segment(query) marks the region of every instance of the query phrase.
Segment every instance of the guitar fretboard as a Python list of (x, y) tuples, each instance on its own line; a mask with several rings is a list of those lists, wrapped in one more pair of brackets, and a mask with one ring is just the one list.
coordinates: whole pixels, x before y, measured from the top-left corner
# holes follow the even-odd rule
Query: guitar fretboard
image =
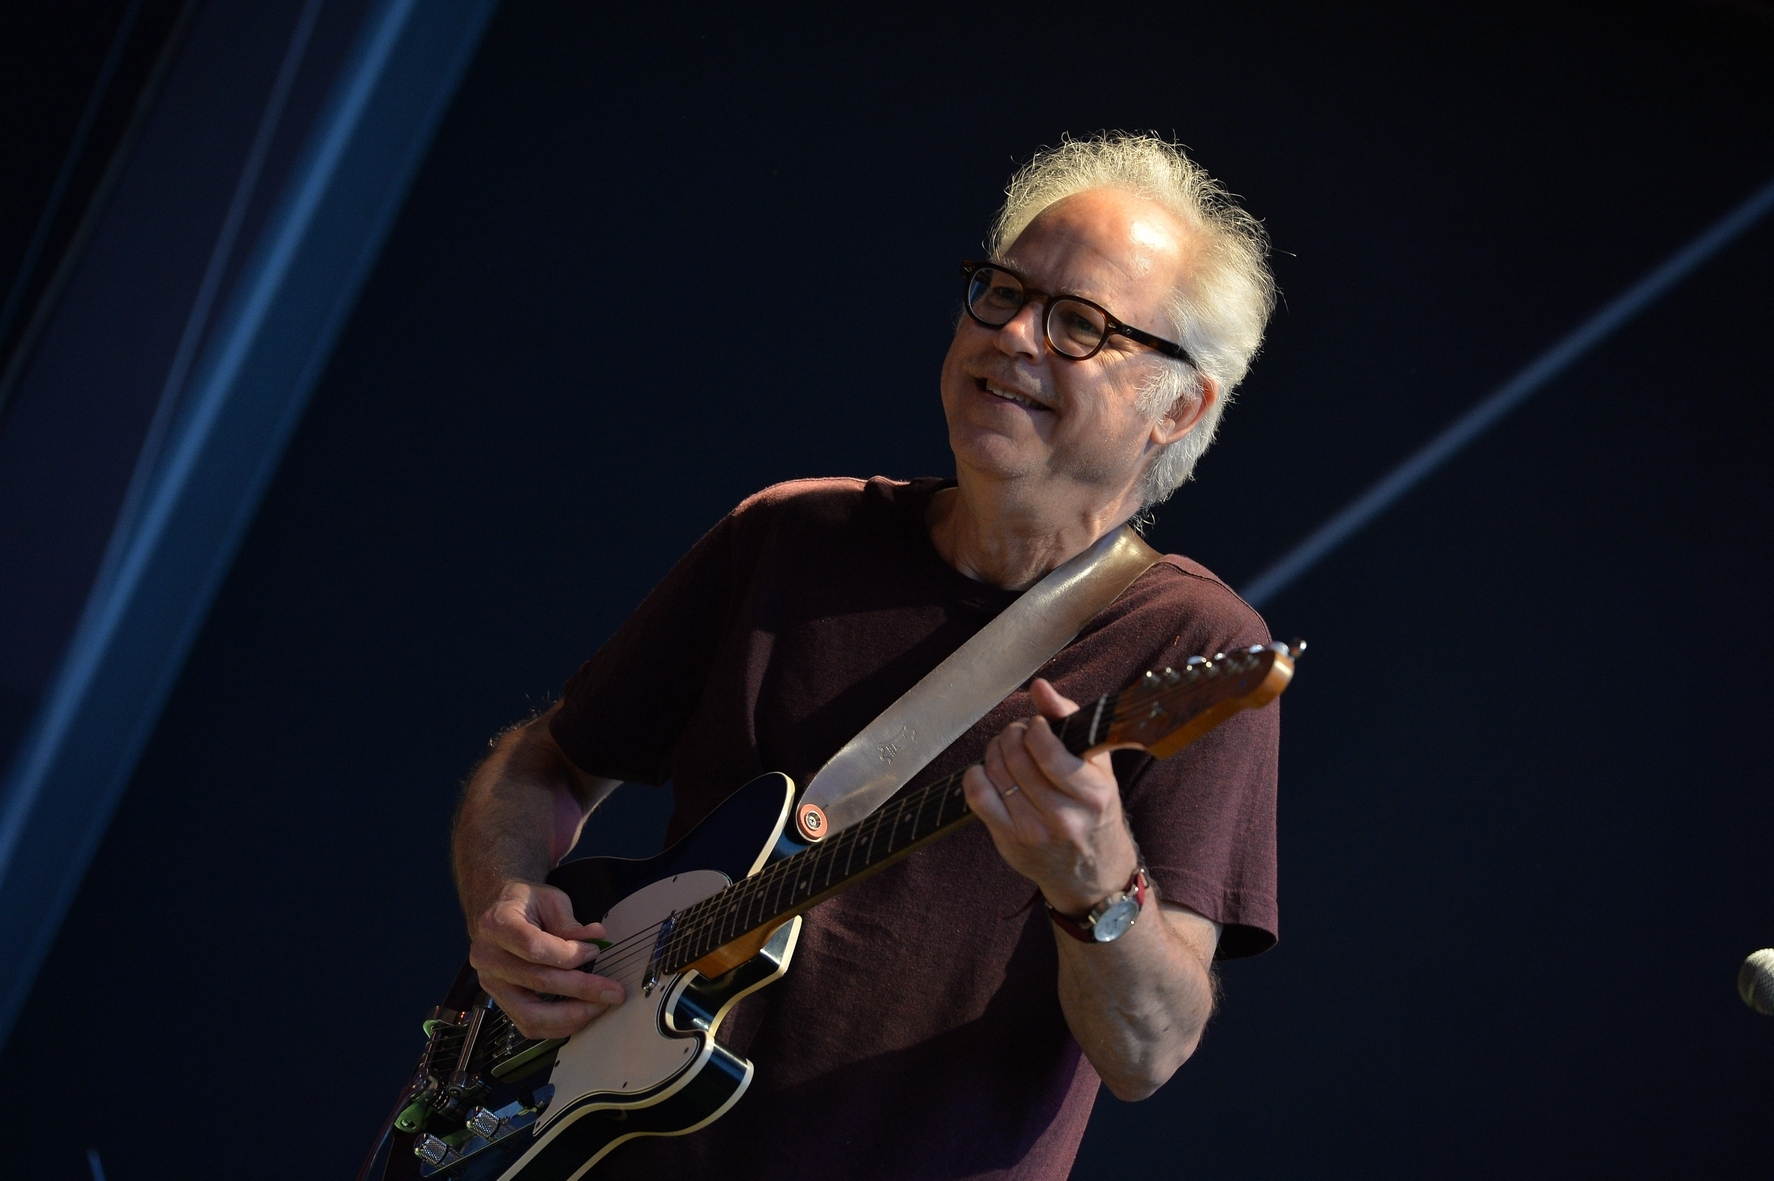
[[(964, 771), (898, 795), (860, 822), (799, 853), (783, 859), (679, 912), (660, 952), (659, 969), (672, 974), (750, 931), (786, 920), (975, 818), (966, 804), (962, 781)], [(1057, 737), (1076, 755), (1097, 744), (1115, 722), (1118, 694), (1111, 694), (1063, 720), (1056, 728)]]
[(814, 846), (768, 866), (678, 914), (660, 957), (660, 968), (673, 974), (718, 948), (766, 924), (784, 921), (936, 838), (975, 819), (964, 799), (961, 775), (956, 774), (897, 797), (861, 821)]
[[(657, 970), (672, 975), (752, 931), (774, 927), (971, 820), (959, 773), (894, 797), (862, 821), (805, 850), (778, 861), (675, 915), (654, 956)], [(1070, 751), (1078, 755), (1106, 741), (1143, 746), (1175, 730), (1210, 707), (1237, 698), (1257, 687), (1286, 646), (1254, 647), (1208, 659), (1194, 656), (1180, 668), (1151, 673), (1122, 691), (1105, 696), (1070, 715), (1056, 727), (1056, 734)]]

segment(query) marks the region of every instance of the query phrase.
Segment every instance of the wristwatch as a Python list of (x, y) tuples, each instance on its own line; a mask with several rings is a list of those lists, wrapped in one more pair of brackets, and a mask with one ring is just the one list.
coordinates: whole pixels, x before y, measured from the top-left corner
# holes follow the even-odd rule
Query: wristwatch
[(1123, 890), (1110, 894), (1079, 919), (1066, 916), (1047, 903), (1047, 910), (1052, 920), (1062, 931), (1083, 942), (1109, 943), (1118, 938), (1134, 925), (1143, 907), (1148, 885), (1146, 870), (1141, 865)]

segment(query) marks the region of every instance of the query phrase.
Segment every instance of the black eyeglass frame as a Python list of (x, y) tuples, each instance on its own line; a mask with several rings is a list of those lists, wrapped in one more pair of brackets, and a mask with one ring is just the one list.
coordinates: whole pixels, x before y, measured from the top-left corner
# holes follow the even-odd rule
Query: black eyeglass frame
[[(961, 262), (961, 272), (967, 284), (963, 294), (963, 306), (968, 316), (981, 326), (996, 330), (1006, 326), (1032, 300), (1044, 304), (1041, 318), (1043, 337), (1055, 354), (1070, 360), (1085, 360), (1096, 355), (1113, 335), (1119, 335), (1171, 357), (1181, 360), (1199, 370), (1199, 366), (1185, 347), (1124, 323), (1099, 304), (1077, 295), (1066, 293), (1049, 293), (1033, 287), (1023, 275), (1002, 263), (970, 260)], [(1102, 340), (1088, 353), (1078, 357), (1065, 352), (1054, 344), (1049, 325), (1054, 303), (1058, 300), (1067, 300), (1087, 306), (1104, 316), (1106, 327)], [(974, 310), (969, 295), (974, 275), (983, 268), (1001, 271), (1013, 277), (1022, 285), (1024, 300), (1003, 324), (993, 324), (983, 319)]]

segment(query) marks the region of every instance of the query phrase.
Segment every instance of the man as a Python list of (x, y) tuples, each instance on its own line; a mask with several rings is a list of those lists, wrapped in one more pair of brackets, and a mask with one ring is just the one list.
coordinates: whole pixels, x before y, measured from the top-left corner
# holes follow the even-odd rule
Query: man
[[(966, 303), (940, 377), (956, 480), (814, 480), (781, 485), (750, 499), (701, 540), (541, 717), (504, 735), (465, 791), (455, 838), (456, 870), (481, 983), (529, 1037), (565, 1037), (624, 999), (620, 984), (586, 971), (602, 929), (541, 881), (620, 780), (674, 784), (673, 840), (758, 772), (781, 769), (802, 784), (839, 746), (1046, 572), (1166, 496), (1188, 477), (1256, 348), (1273, 299), (1260, 229), (1183, 153), (1156, 138), (1119, 136), (1061, 144), (1014, 178), (985, 265), (968, 269)], [(787, 977), (742, 1003), (722, 1038), (758, 1065), (752, 1088), (729, 1115), (696, 1134), (627, 1143), (600, 1166), (608, 1176), (1066, 1177), (1101, 1079), (1121, 1099), (1150, 1096), (1193, 1051), (1214, 1005), (1213, 958), (1258, 953), (1274, 941), (1275, 708), (1243, 715), (1163, 764), (1132, 751), (1080, 761), (1061, 746), (1047, 723), (1154, 666), (1268, 640), (1260, 618), (1204, 568), (1174, 556), (1149, 570), (1020, 692), (991, 712), (913, 782), (967, 767), (967, 802), (982, 820), (813, 910)], [(1142, 865), (1153, 887), (1135, 924), (1114, 942), (1084, 942), (1066, 928), (1130, 885)]]

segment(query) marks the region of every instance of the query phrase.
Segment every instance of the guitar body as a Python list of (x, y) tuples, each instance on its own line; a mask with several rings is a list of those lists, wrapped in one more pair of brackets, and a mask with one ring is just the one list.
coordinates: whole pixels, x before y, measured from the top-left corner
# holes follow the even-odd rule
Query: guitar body
[[(801, 926), (799, 916), (778, 927), (756, 955), (711, 980), (690, 969), (652, 981), (644, 979), (657, 933), (673, 914), (754, 873), (769, 861), (804, 847), (784, 834), (795, 786), (785, 775), (767, 773), (740, 789), (684, 838), (651, 859), (589, 858), (562, 864), (547, 879), (568, 894), (581, 921), (602, 920), (611, 944), (593, 968), (623, 983), (628, 998), (564, 1043), (534, 1043), (542, 1052), (471, 1098), (476, 1108), (502, 1118), (491, 1140), (460, 1128), (442, 1161), (428, 1162), (414, 1152), (428, 1130), (399, 1130), (400, 1108), (389, 1119), (359, 1177), (366, 1181), (413, 1181), (434, 1176), (480, 1181), (567, 1181), (584, 1176), (618, 1144), (638, 1136), (684, 1134), (713, 1121), (738, 1101), (751, 1080), (752, 1065), (718, 1044), (719, 1022), (738, 999), (780, 977), (788, 966)], [(440, 1008), (473, 1012), (487, 1003), (466, 965)], [(451, 1062), (443, 1061), (431, 1073), (446, 1074)], [(400, 1106), (410, 1111), (411, 1086)]]

